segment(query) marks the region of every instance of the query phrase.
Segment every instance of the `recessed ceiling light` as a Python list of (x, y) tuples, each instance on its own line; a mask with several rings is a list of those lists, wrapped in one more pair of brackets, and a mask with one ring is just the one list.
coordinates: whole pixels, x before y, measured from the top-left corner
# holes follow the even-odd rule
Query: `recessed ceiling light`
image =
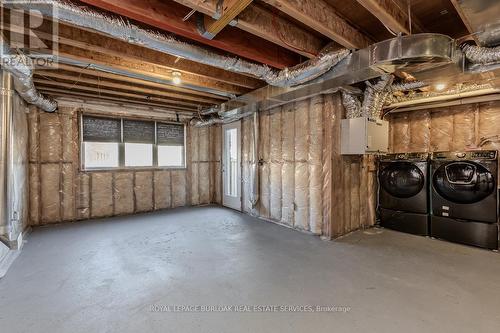
[(172, 80), (175, 85), (180, 85), (182, 81), (181, 78), (182, 74), (180, 72), (176, 71), (175, 70), (172, 74)]
[(439, 91), (441, 91), (445, 89), (446, 88), (446, 84), (442, 83), (439, 83), (435, 85), (435, 89)]

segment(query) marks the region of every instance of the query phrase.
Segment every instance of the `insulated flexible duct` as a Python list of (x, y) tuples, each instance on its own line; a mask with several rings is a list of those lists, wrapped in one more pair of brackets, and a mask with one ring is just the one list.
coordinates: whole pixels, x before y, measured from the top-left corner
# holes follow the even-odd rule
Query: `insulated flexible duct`
[(326, 49), (317, 57), (297, 66), (279, 71), (264, 65), (254, 63), (238, 58), (225, 56), (195, 45), (182, 42), (169, 35), (158, 32), (146, 30), (120, 18), (111, 17), (90, 9), (84, 9), (74, 5), (55, 0), (28, 0), (20, 2), (5, 3), (4, 6), (16, 9), (39, 11), (43, 15), (50, 17), (62, 22), (86, 29), (91, 29), (125, 41), (134, 44), (207, 65), (238, 73), (256, 76), (271, 85), (287, 87), (304, 83), (325, 73), (346, 57), (351, 51), (344, 49), (337, 51)]
[(500, 62), (500, 46), (495, 47), (491, 48), (486, 47), (482, 47), (465, 44), (462, 47), (463, 52), (468, 60), (475, 64), (491, 64)]
[(2, 68), (11, 73), (14, 81), (14, 87), (17, 92), (27, 103), (35, 105), (47, 112), (54, 112), (57, 108), (57, 103), (53, 100), (40, 94), (35, 87), (33, 80), (33, 67), (31, 59), (21, 54), (12, 54), (3, 36), (0, 33), (0, 44), (2, 55)]
[(427, 86), (428, 86), (428, 84), (424, 82), (420, 81), (415, 81), (411, 82), (405, 82), (393, 84), (391, 87), (391, 92), (406, 91), (413, 90)]
[(213, 125), (218, 124), (223, 124), (225, 121), (223, 119), (217, 118), (213, 117), (215, 118), (202, 119), (198, 119), (193, 122), (193, 125), (196, 127), (204, 127)]
[(361, 103), (358, 97), (354, 94), (350, 93), (346, 91), (342, 91), (341, 94), (342, 98), (342, 102), (346, 112), (346, 118), (348, 119), (357, 118), (362, 116), (361, 111)]
[(374, 85), (367, 81), (366, 84), (367, 86), (365, 90), (361, 113), (365, 117), (376, 118), (380, 118), (381, 112), (386, 99), (390, 94), (390, 87), (393, 81), (394, 76), (390, 74), (387, 74), (382, 76), (380, 80)]

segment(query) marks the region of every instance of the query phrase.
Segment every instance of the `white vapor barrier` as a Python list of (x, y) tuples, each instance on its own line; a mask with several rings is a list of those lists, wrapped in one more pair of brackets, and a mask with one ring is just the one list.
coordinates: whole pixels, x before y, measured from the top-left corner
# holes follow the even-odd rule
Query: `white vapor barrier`
[(500, 101), (486, 102), (462, 105), (452, 107), (436, 108), (395, 114), (390, 116), (391, 150), (395, 152), (424, 151), (458, 151), (470, 149), (500, 149)]
[[(221, 126), (215, 126), (198, 129), (188, 127), (187, 136), (187, 169), (138, 169), (106, 170), (86, 172), (80, 169), (79, 161), (80, 148), (79, 117), (80, 113), (100, 115), (102, 111), (60, 105), (57, 113), (44, 113), (32, 106), (28, 118), (29, 146), (27, 150), (29, 161), (29, 206), (29, 224), (39, 225), (120, 215), (132, 214), (189, 205), (208, 204), (212, 202), (220, 203), (221, 183)], [(120, 116), (109, 111), (107, 117)], [(171, 121), (175, 119), (166, 118), (158, 120)]]
[(310, 206), (309, 225), (310, 231), (316, 234), (321, 233), (321, 226), (323, 218), (322, 209), (322, 175), (323, 165), (322, 161), (323, 149), (323, 111), (324, 101), (323, 96), (316, 96), (311, 99), (309, 118), (309, 154), (308, 158), (309, 164), (309, 200)]
[[(345, 116), (339, 93), (331, 95), (318, 96), (259, 113), (259, 155), (260, 163), (259, 172), (260, 198), (257, 212), (258, 216), (303, 231), (329, 238), (338, 237), (348, 232), (373, 225), (375, 205), (374, 178), (375, 172), (373, 159), (357, 157), (345, 157), (340, 155), (340, 120)], [(252, 139), (252, 119), (248, 118), (243, 121), (242, 139), (244, 184), (243, 190), (245, 212), (251, 212), (247, 201), (251, 188), (245, 184), (250, 182), (247, 169)]]

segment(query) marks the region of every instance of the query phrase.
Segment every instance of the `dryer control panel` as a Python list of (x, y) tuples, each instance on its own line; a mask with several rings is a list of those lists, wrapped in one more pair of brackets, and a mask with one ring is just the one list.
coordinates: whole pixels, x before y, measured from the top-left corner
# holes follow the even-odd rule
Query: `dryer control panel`
[(432, 154), (432, 159), (437, 160), (496, 160), (498, 152), (493, 150), (485, 150), (481, 151), (457, 152), (436, 152)]

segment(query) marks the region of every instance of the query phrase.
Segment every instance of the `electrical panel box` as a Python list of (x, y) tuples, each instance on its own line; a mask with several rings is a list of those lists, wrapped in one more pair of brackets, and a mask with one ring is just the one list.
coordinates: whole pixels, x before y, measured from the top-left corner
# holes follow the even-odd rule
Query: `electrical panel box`
[(341, 120), (341, 155), (358, 155), (363, 154), (386, 153), (389, 149), (389, 126), (388, 122), (383, 120), (364, 117), (358, 117), (360, 118), (347, 119)]

